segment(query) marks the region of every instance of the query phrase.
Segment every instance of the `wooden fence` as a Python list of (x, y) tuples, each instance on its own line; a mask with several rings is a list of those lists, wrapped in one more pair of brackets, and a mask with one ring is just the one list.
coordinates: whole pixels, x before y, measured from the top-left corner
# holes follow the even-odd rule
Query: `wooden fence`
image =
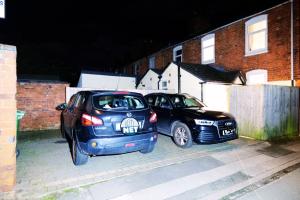
[(299, 135), (298, 134), (299, 122), (299, 89), (300, 88), (268, 85), (264, 85), (260, 86), (232, 86), (229, 88), (230, 106), (230, 112), (235, 116), (239, 126), (239, 131), (240, 135), (246, 136), (257, 139), (267, 140), (284, 137), (287, 138)]
[[(207, 102), (214, 98), (216, 99), (215, 104), (212, 102), (212, 108), (229, 111), (237, 119), (240, 135), (263, 140), (267, 140), (276, 138), (297, 136), (299, 132), (299, 88), (282, 86), (264, 85), (258, 86), (227, 86), (223, 88), (222, 99), (220, 93), (213, 89), (212, 91), (215, 96), (210, 96), (204, 95), (206, 104), (210, 105), (211, 102)], [(66, 87), (66, 101), (68, 102), (69, 98), (78, 91), (87, 90), (92, 90), (89, 88), (78, 88)], [(176, 91), (156, 90), (126, 90), (129, 91), (138, 92), (144, 95), (153, 92), (164, 92), (173, 93)]]

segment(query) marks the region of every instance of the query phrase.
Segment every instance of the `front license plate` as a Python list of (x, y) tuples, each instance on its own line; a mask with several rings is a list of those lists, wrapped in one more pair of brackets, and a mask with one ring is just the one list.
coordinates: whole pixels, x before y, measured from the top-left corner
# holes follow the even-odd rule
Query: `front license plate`
[(235, 131), (235, 129), (228, 129), (226, 130), (222, 130), (222, 135), (227, 136), (233, 134)]

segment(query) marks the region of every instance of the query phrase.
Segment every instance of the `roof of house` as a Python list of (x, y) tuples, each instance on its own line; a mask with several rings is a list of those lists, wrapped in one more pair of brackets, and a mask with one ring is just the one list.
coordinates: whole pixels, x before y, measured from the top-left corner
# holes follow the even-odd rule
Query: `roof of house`
[[(149, 69), (151, 70), (158, 74), (158, 75), (162, 74), (164, 70), (162, 69)], [(147, 72), (148, 72), (148, 71), (147, 70)]]
[(239, 70), (233, 71), (227, 71), (223, 70), (221, 66), (209, 65), (196, 64), (186, 63), (175, 63), (183, 69), (187, 71), (205, 82), (218, 82), (222, 83), (231, 84), (235, 81), (237, 77), (241, 77), (241, 80), (244, 85), (245, 79)]
[(199, 39), (208, 34), (213, 33), (219, 30), (227, 27), (238, 22), (243, 21), (241, 20), (246, 20), (255, 16), (258, 15), (262, 14), (276, 8), (286, 4), (290, 2), (288, 0), (281, 3), (267, 9), (255, 13), (251, 15), (245, 16), (239, 19), (223, 25), (218, 27), (211, 30), (210, 31), (195, 35), (195, 36), (182, 41), (166, 47), (154, 52), (151, 54), (147, 56), (145, 56), (133, 62), (132, 63), (132, 64), (135, 63), (144, 58), (155, 56), (156, 54), (160, 52), (168, 49), (172, 49), (189, 41), (196, 40), (194, 39)]
[(98, 71), (87, 70), (83, 70), (82, 69), (81, 74), (88, 74), (99, 75), (114, 76), (130, 77), (136, 78), (135, 77), (134, 75), (131, 75), (120, 73), (104, 72)]
[(137, 85), (136, 83), (137, 87), (139, 85), (141, 81), (146, 75), (150, 70), (157, 74), (157, 75), (161, 75), (163, 73), (164, 69), (148, 69), (142, 76), (138, 77), (137, 78)]

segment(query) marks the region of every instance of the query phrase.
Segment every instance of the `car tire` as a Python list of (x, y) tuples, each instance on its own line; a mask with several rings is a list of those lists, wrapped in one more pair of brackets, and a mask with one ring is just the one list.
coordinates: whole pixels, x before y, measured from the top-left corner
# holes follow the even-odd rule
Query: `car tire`
[(141, 153), (146, 154), (152, 152), (154, 149), (154, 145), (149, 145), (147, 148), (140, 150)]
[(183, 123), (179, 122), (175, 122), (173, 126), (172, 127), (172, 133), (173, 139), (176, 145), (181, 148), (187, 148), (191, 147), (193, 142), (192, 139), (191, 132), (187, 125)]
[(74, 165), (77, 165), (75, 166), (86, 164), (88, 160), (88, 155), (86, 155), (80, 152), (78, 145), (73, 135), (72, 144), (72, 158)]

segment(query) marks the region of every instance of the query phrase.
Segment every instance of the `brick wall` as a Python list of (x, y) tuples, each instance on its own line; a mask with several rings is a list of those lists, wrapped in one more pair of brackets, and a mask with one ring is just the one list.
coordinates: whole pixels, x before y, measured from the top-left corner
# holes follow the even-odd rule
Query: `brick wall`
[(224, 28), (220, 29), (215, 32), (216, 63), (225, 67), (230, 70), (237, 69), (241, 70), (245, 73), (251, 70), (258, 69), (264, 69), (268, 70), (268, 77), (269, 81), (286, 80), (290, 80), (291, 75), (290, 44), (290, 4), (288, 3), (261, 14), (268, 14), (268, 51), (269, 52), (251, 56), (245, 56), (245, 22), (250, 19), (242, 20)]
[(55, 107), (59, 104), (65, 102), (65, 88), (69, 86), (69, 85), (65, 83), (43, 82), (18, 82), (17, 87), (17, 109), (27, 112), (20, 123), (20, 130), (24, 131), (27, 130), (32, 130), (55, 129), (59, 129), (60, 125), (60, 112), (55, 110)]
[(188, 41), (183, 44), (183, 62), (188, 63), (193, 63), (197, 64), (201, 63), (201, 42), (197, 39), (193, 39)]
[[(250, 56), (245, 56), (245, 22), (255, 16), (249, 17), (212, 31), (211, 33), (215, 33), (215, 64), (223, 66), (228, 70), (240, 70), (245, 73), (251, 70), (258, 69), (264, 69), (268, 70), (268, 81), (291, 80), (291, 35), (290, 30), (291, 8), (291, 4), (288, 2), (256, 15), (267, 14), (268, 16), (268, 51), (269, 52)], [(183, 49), (183, 62), (190, 63), (201, 63), (201, 36), (182, 43)], [(294, 29), (295, 35), (294, 42), (294, 63), (295, 78), (299, 84), (300, 76), (299, 56), (300, 30), (299, 13), (300, 5), (299, 0), (294, 0), (294, 15), (295, 22)], [(159, 69), (163, 68), (168, 61), (172, 61), (172, 51), (173, 47), (169, 47), (154, 54), (156, 61), (156, 67)], [(147, 70), (140, 70), (141, 75)], [(148, 63), (143, 68), (147, 69)]]
[(173, 49), (169, 48), (168, 48), (166, 49), (165, 49), (156, 54), (155, 57), (156, 61), (155, 65), (157, 69), (164, 69), (171, 61), (172, 63), (173, 57)]
[(13, 190), (16, 180), (16, 153), (15, 155), (16, 141), (15, 137), (16, 135), (16, 102), (15, 98), (16, 90), (16, 48), (13, 46), (4, 45), (0, 44), (0, 109), (1, 114), (0, 117), (0, 192), (7, 192)]

